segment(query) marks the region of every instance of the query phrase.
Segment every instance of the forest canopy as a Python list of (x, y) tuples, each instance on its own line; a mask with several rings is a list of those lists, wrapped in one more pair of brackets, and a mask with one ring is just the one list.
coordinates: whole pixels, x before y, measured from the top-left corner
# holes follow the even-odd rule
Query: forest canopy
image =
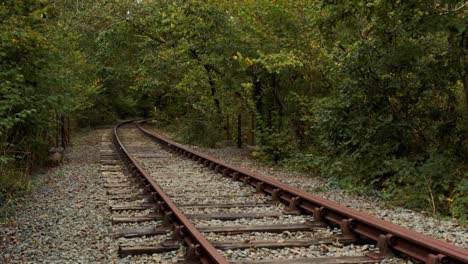
[(252, 154), (261, 160), (327, 177), (341, 187), (364, 192), (372, 192), (396, 204), (466, 220), (468, 204), (468, 64), (467, 2), (452, 0), (351, 0), (347, 1), (275, 0), (161, 0), (117, 1), (95, 0), (6, 0), (0, 6), (0, 183), (0, 194), (20, 188), (24, 168), (41, 163), (48, 148), (57, 143), (56, 130), (69, 117), (77, 127), (114, 123), (117, 118), (142, 117), (155, 119), (159, 127), (172, 132), (183, 142), (212, 146), (221, 141), (234, 140), (240, 145), (257, 145), (259, 150)]

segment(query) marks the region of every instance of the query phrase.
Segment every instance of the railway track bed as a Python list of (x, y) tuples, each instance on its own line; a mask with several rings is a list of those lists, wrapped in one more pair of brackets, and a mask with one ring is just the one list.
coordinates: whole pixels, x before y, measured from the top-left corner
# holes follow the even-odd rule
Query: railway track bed
[(155, 205), (151, 198), (140, 189), (134, 178), (129, 174), (124, 165), (120, 160), (113, 147), (111, 134), (103, 134), (102, 139), (100, 157), (101, 166), (100, 171), (104, 179), (104, 186), (108, 199), (108, 204), (110, 212), (111, 228), (110, 236), (115, 240), (113, 243), (118, 245), (117, 253), (124, 263), (142, 262), (169, 263), (179, 262), (183, 261), (184, 249), (182, 245), (176, 244), (156, 249), (151, 256), (141, 256), (133, 257), (129, 256), (125, 252), (121, 252), (121, 248), (128, 248), (137, 246), (145, 247), (164, 244), (165, 241), (171, 240), (172, 234), (171, 229), (163, 226), (163, 219), (154, 212)]
[[(121, 240), (119, 251), (121, 256), (152, 254), (158, 259), (169, 259), (164, 254), (176, 253), (177, 258), (171, 261), (199, 261), (203, 263), (376, 263), (384, 261), (388, 263), (404, 263), (407, 256), (430, 263), (444, 260), (459, 261), (466, 257), (464, 250), (439, 244), (440, 249), (427, 249), (417, 241), (408, 241), (405, 231), (397, 230), (396, 235), (389, 230), (383, 231), (368, 223), (360, 213), (341, 212), (327, 201), (318, 206), (306, 196), (291, 187), (231, 166), (152, 135), (146, 130), (131, 124), (127, 124), (114, 131), (113, 142), (116, 146), (118, 155), (111, 156), (110, 138), (104, 139), (104, 145), (110, 148), (103, 152), (103, 175), (107, 176), (112, 214), (112, 222), (115, 227), (114, 237)], [(391, 248), (395, 240), (403, 245), (402, 250), (413, 247), (416, 253), (406, 252), (402, 254), (401, 249)], [(118, 163), (118, 156), (123, 159), (125, 167)], [(110, 158), (109, 163), (104, 161), (107, 153)], [(457, 256), (445, 256), (446, 252)], [(127, 239), (131, 239), (132, 243), (126, 243)], [(356, 224), (364, 226), (356, 228)]]
[[(0, 263), (186, 263), (187, 248), (185, 240), (176, 235), (177, 249), (168, 248), (176, 244), (165, 244), (164, 253), (140, 254), (174, 238), (175, 225), (165, 223), (165, 213), (159, 211), (161, 197), (151, 190), (145, 190), (148, 183), (140, 179), (134, 167), (130, 174), (126, 165), (116, 154), (110, 130), (94, 130), (82, 134), (74, 142), (74, 147), (68, 150), (65, 164), (44, 174), (28, 196), (16, 205), (14, 217), (0, 225)], [(304, 211), (304, 215), (285, 215), (266, 218), (245, 218), (229, 220), (217, 219), (187, 219), (196, 224), (196, 228), (221, 256), (228, 261), (266, 263), (284, 263), (286, 258), (294, 258), (295, 263), (315, 263), (310, 259), (320, 259), (321, 263), (326, 263), (325, 257), (336, 257), (327, 261), (337, 262), (336, 256), (352, 253), (361, 256), (377, 248), (375, 241), (364, 241), (349, 244), (343, 243), (312, 245), (311, 239), (342, 235), (340, 225), (335, 225), (329, 228), (314, 225), (313, 215)], [(154, 151), (159, 146), (149, 141), (140, 142), (144, 137), (135, 133), (128, 138), (134, 147), (133, 157), (140, 163), (149, 162), (145, 165), (158, 180), (158, 184), (165, 185), (165, 191), (185, 185), (187, 190), (198, 183), (212, 189), (221, 183), (224, 187), (247, 194), (254, 193), (257, 200), (243, 202), (249, 197), (239, 197), (237, 202), (227, 203), (228, 194), (222, 199), (213, 199), (204, 194), (181, 193), (170, 197), (172, 201), (177, 202), (177, 208), (186, 215), (282, 212), (287, 203), (278, 204), (266, 195), (256, 194), (255, 182), (249, 181), (245, 187), (241, 174), (235, 182), (232, 175), (223, 175), (200, 165), (194, 157), (187, 159), (187, 154), (169, 150)], [(418, 216), (408, 210), (389, 208), (381, 211), (371, 203), (364, 203), (362, 208), (369, 209), (387, 219), (403, 219), (408, 227), (416, 226), (424, 232), (451, 241), (466, 248), (467, 231), (448, 222), (425, 216)], [(270, 248), (264, 244), (253, 246), (256, 242), (267, 241), (281, 245), (306, 238), (308, 245)], [(308, 189), (306, 178), (299, 179), (286, 175), (279, 175), (282, 180), (301, 189)], [(173, 169), (184, 171), (187, 177), (176, 178), (168, 172), (173, 159), (181, 159), (183, 167)], [(343, 195), (338, 192), (335, 196), (340, 203), (350, 205), (367, 201)], [(135, 220), (135, 215), (145, 216), (153, 213), (153, 218), (129, 222), (112, 223), (113, 218), (125, 217)], [(138, 254), (119, 255), (119, 249), (133, 249), (145, 246)], [(261, 174), (277, 176), (269, 168)], [(153, 159), (165, 163), (161, 165), (152, 164)], [(182, 198), (186, 195), (195, 199), (189, 201)], [(230, 247), (223, 250), (218, 242)], [(164, 171), (167, 176), (163, 177), (156, 175)], [(169, 213), (169, 220), (178, 220)], [(183, 236), (190, 235), (186, 229)], [(259, 167), (240, 166), (255, 169)], [(408, 261), (403, 254), (403, 262)], [(209, 176), (202, 180), (201, 175)], [(348, 262), (354, 259), (347, 256)], [(355, 258), (354, 262), (363, 261)], [(212, 178), (219, 179), (215, 183)]]

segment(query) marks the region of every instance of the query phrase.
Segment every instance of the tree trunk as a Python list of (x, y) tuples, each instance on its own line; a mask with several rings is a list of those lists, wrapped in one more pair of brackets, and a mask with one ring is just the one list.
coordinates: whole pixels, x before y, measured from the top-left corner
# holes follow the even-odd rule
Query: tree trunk
[[(465, 104), (465, 118), (468, 118), (468, 55), (467, 57), (468, 49), (468, 34), (467, 30), (466, 30), (460, 34), (460, 38), (457, 37), (458, 32), (456, 28), (449, 28), (448, 37), (448, 50), (450, 63), (455, 66), (460, 73), (460, 78), (463, 84), (463, 88)], [(464, 149), (465, 159), (468, 159), (468, 125), (465, 125), (465, 130)], [(449, 8), (453, 8), (450, 5)]]
[(240, 148), (242, 147), (242, 121), (241, 114), (238, 114), (237, 127), (237, 147)]
[(251, 119), (251, 132), (250, 130), (251, 136), (251, 140), (250, 144), (253, 146), (255, 146), (255, 116), (256, 115), (252, 114)]
[(461, 45), (462, 53), (462, 63), (464, 66), (464, 78), (463, 82), (465, 98), (466, 113), (468, 116), (468, 55), (468, 34), (467, 30), (465, 30), (462, 35)]
[(267, 118), (267, 126), (269, 129), (273, 129), (273, 119), (272, 112), (271, 108), (268, 109)]
[(70, 116), (67, 116), (67, 141), (70, 146), (71, 140), (71, 127)]
[(230, 140), (231, 138), (230, 122), (230, 119), (228, 114), (226, 117), (226, 140)]
[(55, 142), (55, 147), (58, 147), (59, 145), (59, 141), (60, 127), (59, 116), (57, 112), (56, 114), (56, 119), (55, 121), (56, 125)]
[(210, 65), (202, 62), (202, 61), (198, 54), (195, 50), (191, 49), (189, 51), (191, 56), (195, 59), (202, 64), (207, 73), (208, 79), (209, 84), (211, 89), (211, 93), (216, 109), (217, 113), (220, 114), (222, 113), (219, 100), (217, 98), (217, 88), (215, 83), (211, 75), (211, 72), (220, 73), (217, 69)]
[[(461, 34), (461, 38), (459, 46), (460, 46), (460, 53), (462, 68), (461, 70), (464, 71), (462, 78), (463, 78), (463, 84), (465, 99), (465, 117), (468, 118), (468, 31), (466, 30)], [(468, 160), (468, 125), (465, 124), (465, 138), (464, 142), (465, 156), (465, 160)]]
[(215, 83), (211, 75), (211, 72), (208, 66), (206, 65), (204, 65), (206, 72), (207, 70), (208, 79), (211, 90), (211, 94), (218, 114), (221, 114), (221, 111), (220, 102), (217, 97), (217, 88)]
[(281, 132), (283, 126), (284, 106), (279, 90), (280, 88), (278, 84), (277, 75), (273, 74), (272, 78), (273, 96), (275, 107), (278, 111), (278, 119), (276, 124), (274, 125), (277, 125), (277, 132)]
[[(466, 108), (465, 119), (468, 119), (468, 57), (466, 56), (466, 52), (465, 50), (464, 62), (465, 66), (464, 67), (464, 78), (463, 82), (465, 98), (465, 104)], [(465, 160), (468, 160), (468, 126), (466, 123), (465, 125), (465, 138), (464, 142), (465, 156)]]
[(65, 124), (65, 120), (64, 115), (61, 115), (60, 118), (61, 137), (61, 146), (65, 149), (67, 145), (66, 135)]
[(262, 86), (260, 81), (258, 77), (253, 73), (250, 75), (252, 76), (253, 90), (252, 94), (252, 98), (255, 103), (256, 112), (259, 116), (258, 129), (260, 137), (260, 141), (262, 141), (263, 130), (264, 126), (263, 118), (264, 116), (263, 105), (262, 96), (263, 98)]

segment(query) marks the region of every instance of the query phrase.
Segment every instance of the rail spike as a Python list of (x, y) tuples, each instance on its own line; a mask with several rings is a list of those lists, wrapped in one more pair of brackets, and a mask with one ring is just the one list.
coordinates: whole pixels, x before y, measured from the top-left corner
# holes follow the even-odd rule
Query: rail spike
[(347, 239), (356, 239), (356, 234), (352, 231), (351, 226), (353, 222), (353, 219), (343, 219), (341, 223), (340, 222), (341, 233), (342, 231), (342, 236), (346, 238)]
[(299, 205), (300, 197), (293, 197), (290, 202), (288, 206), (286, 206), (283, 210), (283, 214), (290, 215), (298, 215), (302, 214), (302, 213), (298, 206)]

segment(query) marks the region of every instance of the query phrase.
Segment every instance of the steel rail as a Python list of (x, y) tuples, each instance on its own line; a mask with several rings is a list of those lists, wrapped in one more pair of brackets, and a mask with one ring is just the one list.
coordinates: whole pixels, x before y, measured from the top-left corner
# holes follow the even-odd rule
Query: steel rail
[(444, 263), (468, 263), (468, 250), (408, 229), (378, 218), (341, 205), (331, 201), (283, 183), (273, 178), (255, 173), (226, 163), (220, 160), (187, 148), (177, 143), (142, 127), (140, 122), (136, 125), (143, 133), (162, 145), (180, 154), (197, 161), (222, 174), (250, 185), (267, 194), (275, 197), (293, 209), (312, 214), (316, 220), (322, 220), (350, 231), (356, 235), (372, 240), (382, 245), (383, 244), (394, 252), (402, 254), (421, 262), (429, 264)]
[(196, 228), (184, 214), (180, 211), (172, 200), (163, 191), (157, 183), (149, 176), (129, 153), (120, 139), (117, 132), (119, 127), (133, 121), (126, 121), (115, 126), (113, 130), (113, 142), (119, 155), (128, 168), (132, 175), (140, 179), (141, 182), (145, 187), (153, 196), (158, 203), (160, 212), (164, 214), (165, 220), (173, 226), (175, 235), (187, 246), (191, 258), (199, 259), (201, 263), (208, 263), (229, 264), (228, 260), (223, 257), (214, 247)]

